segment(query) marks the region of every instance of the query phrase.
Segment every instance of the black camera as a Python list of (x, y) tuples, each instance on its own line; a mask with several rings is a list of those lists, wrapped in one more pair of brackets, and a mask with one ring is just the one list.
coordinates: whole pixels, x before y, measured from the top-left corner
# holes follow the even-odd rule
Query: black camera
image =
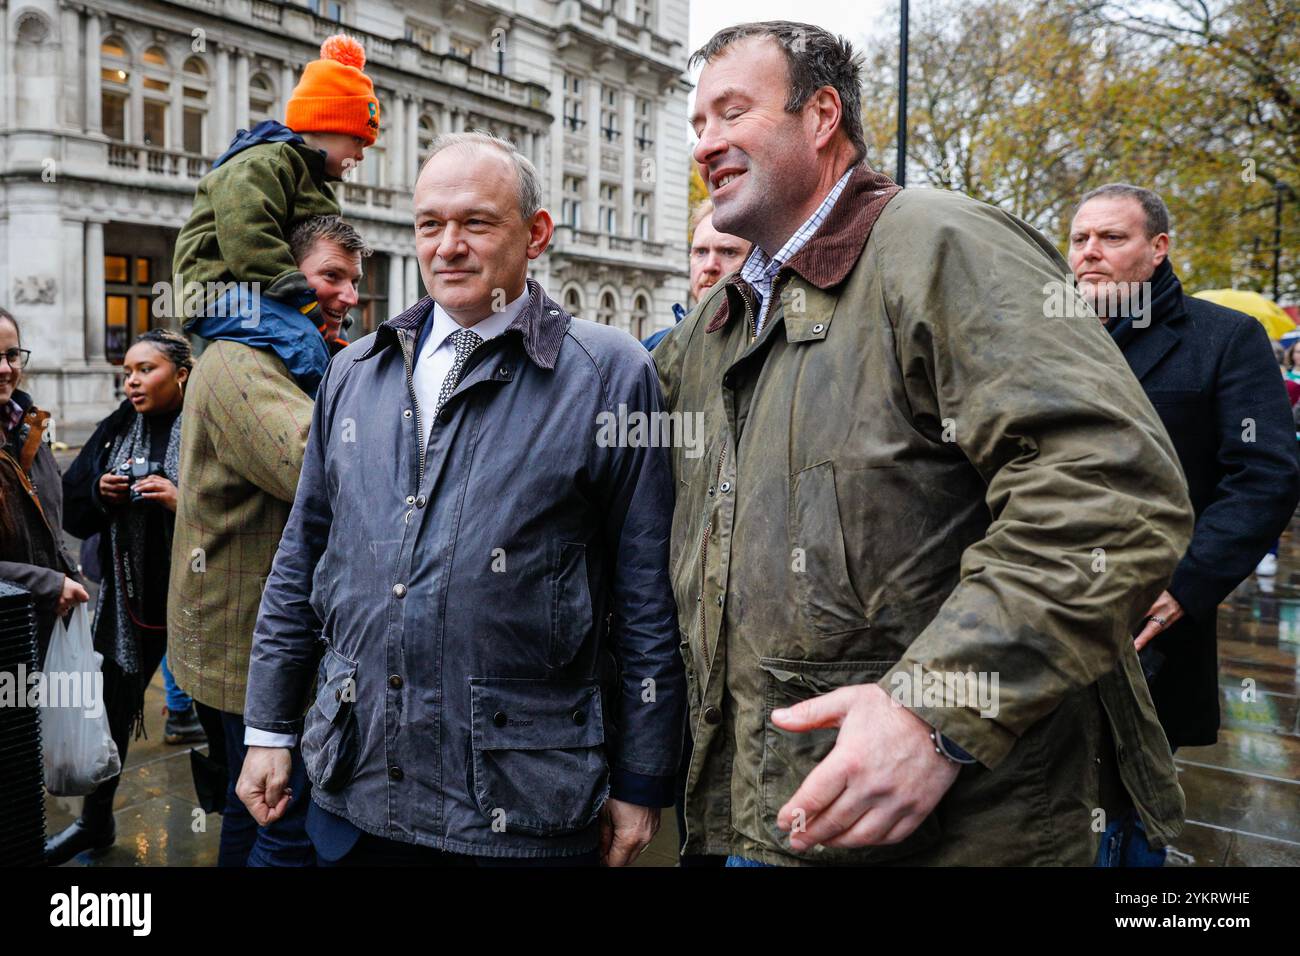
[[(148, 460), (142, 456), (135, 456), (114, 469), (115, 474), (125, 476), (132, 485), (149, 476), (165, 474), (162, 463)], [(132, 488), (130, 492), (130, 500), (133, 504), (144, 500), (141, 494)]]

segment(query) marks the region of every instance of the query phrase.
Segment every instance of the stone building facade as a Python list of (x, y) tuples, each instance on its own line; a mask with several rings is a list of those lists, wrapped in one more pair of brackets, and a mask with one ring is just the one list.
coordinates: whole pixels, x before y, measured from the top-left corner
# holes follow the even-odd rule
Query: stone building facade
[(377, 251), (368, 261), (353, 336), (407, 307), (424, 294), (414, 254), (411, 194), (422, 156), (437, 133), (482, 128), (509, 138), (540, 167), (557, 230), (549, 251), (534, 264), (533, 276), (577, 314), (643, 335), (671, 323), (671, 306), (687, 297), (687, 0), (504, 0), (298, 0), (0, 0), (0, 302), (19, 317), (32, 358), (27, 385), (41, 405), (56, 413), (60, 440), (79, 442), (118, 399), (121, 357), (133, 339), (151, 326), (176, 324), (156, 304), (155, 284), (168, 281), (175, 235), (188, 215), (196, 183), (239, 128), (283, 115), (287, 97), (323, 38), (342, 29), (363, 41), (382, 109), (382, 136), (340, 190), (344, 212)]

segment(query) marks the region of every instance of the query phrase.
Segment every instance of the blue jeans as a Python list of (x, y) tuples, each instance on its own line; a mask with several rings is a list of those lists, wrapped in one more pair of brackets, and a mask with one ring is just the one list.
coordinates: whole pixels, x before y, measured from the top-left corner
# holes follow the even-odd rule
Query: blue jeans
[(729, 868), (744, 868), (748, 867), (759, 868), (773, 867), (774, 865), (765, 863), (751, 859), (733, 855), (726, 858), (725, 866)]
[(1095, 866), (1102, 867), (1158, 868), (1164, 866), (1168, 849), (1155, 850), (1150, 845), (1136, 809), (1130, 809), (1109, 825), (1103, 835)]
[(310, 802), (310, 784), (298, 746), (291, 749), (292, 767), (289, 782), (292, 795), (285, 813), (280, 819), (266, 826), (259, 826), (235, 792), (247, 748), (244, 744), (244, 725), (242, 715), (221, 712), (226, 748), (229, 776), (219, 849), (218, 867), (304, 867), (316, 865), (315, 853), (305, 829), (306, 812)]
[(169, 668), (167, 658), (164, 654), (161, 664), (164, 681), (167, 708), (170, 714), (182, 714), (188, 712), (192, 705), (192, 699), (179, 688)]

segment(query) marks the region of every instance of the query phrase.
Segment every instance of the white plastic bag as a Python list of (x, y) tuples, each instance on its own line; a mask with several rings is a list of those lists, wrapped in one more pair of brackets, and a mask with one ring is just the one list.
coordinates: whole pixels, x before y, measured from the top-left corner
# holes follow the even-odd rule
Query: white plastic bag
[(102, 656), (94, 650), (86, 604), (82, 603), (73, 611), (68, 626), (61, 619), (56, 623), (46, 658), (43, 679), (44, 688), (41, 704), (41, 724), (45, 786), (49, 793), (60, 796), (86, 795), (102, 782), (120, 773), (121, 763), (117, 748), (111, 736), (103, 697)]

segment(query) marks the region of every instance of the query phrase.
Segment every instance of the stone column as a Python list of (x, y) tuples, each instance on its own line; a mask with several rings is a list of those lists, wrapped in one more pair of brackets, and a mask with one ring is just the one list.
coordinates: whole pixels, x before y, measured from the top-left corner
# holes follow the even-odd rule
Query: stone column
[(85, 225), (85, 291), (84, 314), (85, 359), (88, 364), (101, 364), (105, 362), (105, 311), (104, 256), (103, 223), (98, 221), (87, 221)]
[[(250, 124), (249, 79), (249, 59), (246, 54), (235, 53), (234, 129), (247, 129)], [(233, 129), (230, 133), (233, 137)]]
[(601, 151), (603, 139), (600, 132), (601, 120), (601, 85), (594, 77), (587, 81), (589, 87), (586, 102), (586, 111), (588, 142), (587, 172), (583, 202), (586, 212), (583, 218), (583, 228), (588, 231), (600, 232), (602, 228), (600, 217), (599, 189), (601, 181)]
[(639, 170), (637, 166), (635, 136), (636, 97), (634, 89), (626, 93), (623, 114), (623, 169), (620, 217), (621, 231), (624, 236), (631, 236), (635, 234), (632, 216), (634, 207), (633, 203), (635, 187), (639, 180)]
[(396, 253), (389, 253), (388, 299), (388, 315), (390, 319), (398, 315), (408, 307), (404, 294), (405, 268), (404, 256)]
[(88, 355), (85, 338), (85, 285), (87, 274), (85, 251), (86, 224), (79, 220), (64, 219), (61, 223), (61, 234), (63, 266), (60, 281), (61, 306), (64, 312), (62, 319), (65, 341), (63, 357), (67, 367), (73, 366)]
[[(184, 151), (184, 84), (183, 73), (173, 78), (169, 105), (168, 132), (167, 147), (173, 150)], [(185, 171), (183, 162), (178, 164), (177, 173), (183, 175)]]
[(84, 128), (87, 133), (98, 134), (102, 132), (101, 67), (100, 47), (102, 41), (100, 19), (99, 15), (88, 11), (84, 21), (86, 54), (85, 59), (85, 109)]
[[(662, 188), (662, 182), (665, 168), (665, 132), (664, 128), (667, 99), (672, 95), (671, 91), (667, 95), (658, 97), (652, 101), (653, 118), (652, 132), (655, 142), (653, 157), (654, 161), (654, 180), (647, 184), (653, 188), (651, 203), (653, 211), (651, 233), (651, 240), (657, 243), (668, 241), (664, 224), (667, 217), (666, 212), (668, 202), (673, 190)], [(673, 237), (672, 242), (685, 244), (685, 232)], [(688, 169), (692, 159), (688, 151), (687, 159)], [(672, 254), (671, 248), (667, 253)]]
[(405, 98), (406, 121), (405, 154), (402, 166), (404, 173), (400, 185), (404, 188), (412, 187), (416, 181), (421, 161), (418, 124), (421, 104), (419, 98), (409, 97)]
[(405, 100), (400, 94), (394, 92), (389, 99), (392, 115), (386, 120), (381, 116), (381, 135), (387, 139), (388, 153), (387, 157), (389, 188), (400, 189), (406, 184), (404, 170), (406, 125)]
[(404, 293), (409, 299), (408, 308), (413, 305), (421, 298), (427, 294), (419, 269), (419, 264), (415, 255), (404, 256), (405, 264)]
[(217, 154), (223, 152), (232, 138), (233, 131), (231, 125), (233, 114), (231, 100), (230, 52), (223, 46), (217, 49), (216, 77), (215, 81), (213, 121), (214, 128), (211, 152)]
[(142, 145), (144, 140), (143, 103), (143, 69), (138, 67), (131, 70), (128, 84), (129, 88), (126, 131), (127, 142), (137, 145)]
[(79, 14), (75, 8), (65, 6), (61, 11), (59, 32), (61, 61), (59, 83), (60, 112), (59, 121), (63, 127), (74, 131), (82, 129), (81, 95), (78, 88), (83, 84), (78, 83), (81, 23)]
[(287, 116), (287, 108), (294, 86), (294, 72), (292, 66), (287, 63), (282, 63), (280, 70), (280, 93), (279, 116), (280, 121), (284, 122)]

